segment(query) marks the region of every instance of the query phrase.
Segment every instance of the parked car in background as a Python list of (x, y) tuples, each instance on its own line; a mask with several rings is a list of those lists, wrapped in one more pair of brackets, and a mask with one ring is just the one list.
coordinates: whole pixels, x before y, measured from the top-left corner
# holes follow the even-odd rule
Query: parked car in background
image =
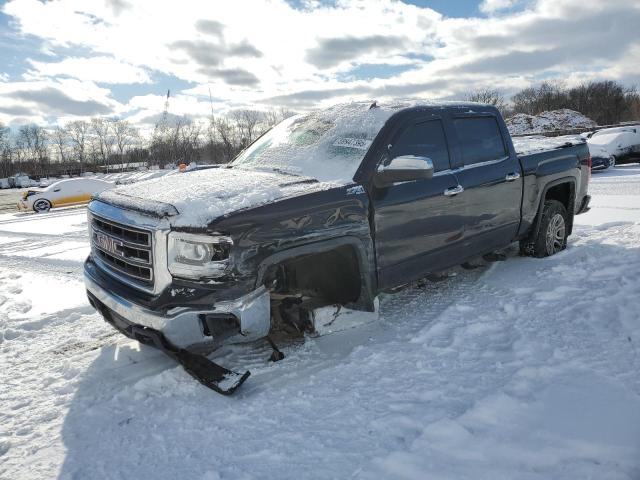
[(7, 178), (0, 178), (0, 189), (7, 189), (11, 187)]
[(24, 193), (18, 204), (18, 209), (24, 211), (32, 210), (36, 212), (44, 212), (54, 207), (78, 205), (88, 203), (93, 195), (95, 195), (114, 186), (114, 184), (96, 179), (77, 178), (71, 179), (61, 180), (52, 184), (45, 188), (30, 189)]
[(38, 187), (45, 188), (52, 184), (53, 183), (58, 181), (60, 180), (54, 177), (50, 177), (48, 178), (40, 178), (38, 185)]
[(588, 140), (589, 148), (598, 147), (605, 149), (611, 157), (613, 156), (614, 164), (632, 163), (640, 160), (640, 126), (630, 126), (626, 127), (618, 127), (600, 130), (594, 133)]
[(610, 167), (614, 167), (616, 162), (615, 157), (608, 152), (607, 149), (599, 145), (588, 144), (590, 153), (592, 160), (592, 170), (604, 170)]
[(31, 186), (31, 180), (26, 174), (18, 173), (8, 178), (10, 188), (27, 188)]

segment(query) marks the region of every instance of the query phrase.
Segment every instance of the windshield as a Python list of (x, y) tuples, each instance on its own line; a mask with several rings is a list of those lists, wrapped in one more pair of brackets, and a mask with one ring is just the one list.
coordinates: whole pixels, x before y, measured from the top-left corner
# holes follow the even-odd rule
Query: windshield
[(377, 133), (390, 115), (389, 111), (363, 110), (362, 105), (356, 104), (293, 117), (278, 124), (255, 142), (237, 157), (232, 164), (233, 167), (276, 171), (315, 178), (321, 181), (351, 181)]

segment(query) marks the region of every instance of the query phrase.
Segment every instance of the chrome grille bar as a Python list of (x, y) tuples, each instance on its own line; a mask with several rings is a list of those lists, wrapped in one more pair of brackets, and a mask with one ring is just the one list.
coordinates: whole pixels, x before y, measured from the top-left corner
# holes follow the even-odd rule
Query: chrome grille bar
[(106, 269), (110, 270), (118, 276), (142, 286), (152, 286), (154, 280), (152, 231), (130, 226), (91, 213), (91, 244), (94, 255)]

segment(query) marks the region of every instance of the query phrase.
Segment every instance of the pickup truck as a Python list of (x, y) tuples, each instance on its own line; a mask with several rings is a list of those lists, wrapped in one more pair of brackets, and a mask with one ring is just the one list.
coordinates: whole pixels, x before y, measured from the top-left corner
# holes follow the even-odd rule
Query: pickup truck
[(94, 198), (87, 209), (92, 250), (83, 267), (89, 302), (118, 330), (130, 337), (163, 350), (203, 384), (225, 395), (234, 391), (250, 374), (233, 372), (209, 360), (206, 355), (220, 345), (267, 338), (279, 354), (268, 334), (276, 329), (306, 333), (322, 330), (323, 309), (334, 307), (345, 312), (376, 312), (378, 292), (390, 290), (520, 241), (521, 254), (544, 258), (564, 249), (576, 215), (589, 209), (590, 156), (584, 140), (549, 145), (518, 155), (499, 111), (491, 106), (472, 103), (376, 104), (343, 104), (290, 118), (271, 129), (225, 166), (164, 177), (105, 191)]

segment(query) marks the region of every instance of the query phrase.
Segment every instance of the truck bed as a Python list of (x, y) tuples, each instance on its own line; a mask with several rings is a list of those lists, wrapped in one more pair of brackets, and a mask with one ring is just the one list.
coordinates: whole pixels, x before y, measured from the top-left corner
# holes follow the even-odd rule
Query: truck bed
[(530, 154), (548, 150), (553, 150), (586, 143), (584, 139), (578, 135), (570, 135), (554, 137), (538, 136), (512, 137), (514, 148), (518, 156)]

